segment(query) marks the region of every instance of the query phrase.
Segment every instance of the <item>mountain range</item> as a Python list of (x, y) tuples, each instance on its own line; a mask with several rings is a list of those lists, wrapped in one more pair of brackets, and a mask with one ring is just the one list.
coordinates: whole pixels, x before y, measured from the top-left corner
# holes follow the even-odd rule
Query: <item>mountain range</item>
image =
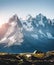
[(33, 52), (35, 50), (39, 50), (44, 52), (52, 50), (54, 50), (54, 19), (50, 20), (52, 19), (49, 19), (45, 16), (40, 13), (40, 15), (39, 13), (36, 17), (32, 17), (31, 15), (28, 15), (26, 18), (26, 20), (20, 19), (18, 18), (17, 14), (13, 15), (9, 20), (8, 23), (3, 24), (2, 27), (1, 29), (0, 27), (0, 51), (3, 52), (14, 53), (29, 52)]

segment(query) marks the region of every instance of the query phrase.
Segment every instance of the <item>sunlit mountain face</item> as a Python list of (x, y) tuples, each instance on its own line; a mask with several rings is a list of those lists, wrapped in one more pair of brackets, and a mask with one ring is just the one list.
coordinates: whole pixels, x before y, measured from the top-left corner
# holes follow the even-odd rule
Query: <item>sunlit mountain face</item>
[[(3, 35), (3, 38), (2, 38), (1, 38), (0, 42), (0, 43), (4, 43), (5, 45), (6, 47), (6, 45), (9, 46), (10, 46), (16, 43), (18, 45), (23, 41), (22, 36), (23, 38), (23, 35), (21, 31), (22, 31), (22, 26), (20, 21), (17, 16), (18, 15), (14, 15), (14, 16), (10, 18), (7, 24), (7, 27), (5, 23), (4, 25), (5, 25), (4, 29), (5, 28), (3, 31), (2, 29), (3, 34), (0, 36), (2, 37), (2, 36)], [(3, 25), (2, 28), (3, 29)]]
[(17, 15), (16, 14), (11, 17), (8, 22), (8, 23), (3, 24), (1, 28), (0, 29), (0, 51), (3, 52), (15, 53), (28, 52), (33, 52), (35, 50), (39, 50), (44, 52), (52, 50), (54, 50), (54, 18), (53, 20), (49, 19), (45, 16), (40, 13), (41, 14), (39, 14), (35, 17), (34, 18), (30, 15), (29, 14), (26, 18), (26, 20), (19, 19)]
[(9, 25), (8, 23), (4, 23), (4, 25), (3, 23), (0, 29), (0, 40), (3, 38), (8, 29)]

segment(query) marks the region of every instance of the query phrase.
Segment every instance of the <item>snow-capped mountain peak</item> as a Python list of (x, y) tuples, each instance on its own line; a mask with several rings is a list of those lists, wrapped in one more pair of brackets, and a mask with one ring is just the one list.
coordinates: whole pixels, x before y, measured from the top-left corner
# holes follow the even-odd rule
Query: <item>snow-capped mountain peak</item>
[(0, 41), (0, 43), (6, 43), (8, 47), (9, 46), (14, 45), (16, 42), (18, 46), (22, 41), (23, 43), (23, 37), (22, 28), (23, 30), (22, 25), (17, 15), (14, 15), (14, 16), (10, 18), (8, 23), (9, 25), (9, 26), (7, 30), (5, 35), (4, 36)]
[[(52, 36), (51, 38), (53, 37), (52, 32), (50, 32), (50, 29), (52, 30), (54, 26), (52, 27), (52, 24), (51, 25), (52, 21), (48, 19), (47, 19), (47, 17), (43, 15), (41, 13), (39, 14), (35, 17), (34, 18), (29, 15), (28, 18), (25, 23), (26, 23), (25, 27), (24, 27), (26, 31), (31, 31), (31, 33), (32, 35), (31, 36), (35, 38), (34, 36), (40, 36), (38, 38), (40, 37), (41, 38), (41, 37), (46, 37), (49, 38), (49, 34), (47, 34), (47, 32), (51, 34), (50, 36)], [(32, 34), (32, 32), (34, 33)], [(51, 22), (51, 23), (48, 22)], [(32, 31), (31, 28), (32, 28)], [(36, 31), (36, 34), (35, 34)], [(49, 28), (51, 28), (49, 29)], [(31, 20), (30, 19), (31, 19)], [(54, 33), (53, 34), (54, 34)]]
[[(9, 46), (17, 44), (18, 46), (20, 44), (24, 41), (24, 37), (28, 38), (27, 37), (27, 36), (35, 39), (41, 39), (45, 38), (50, 39), (54, 39), (54, 25), (52, 25), (52, 23), (54, 20), (53, 21), (49, 19), (47, 19), (47, 17), (41, 14), (40, 14), (33, 18), (31, 15), (28, 16), (26, 20), (20, 20), (16, 14), (14, 15), (9, 19), (8, 26), (6, 26), (5, 28), (5, 35), (4, 33), (1, 39), (0, 38), (0, 43), (6, 43), (8, 47)], [(7, 30), (6, 28), (7, 27)], [(3, 32), (4, 32), (4, 31), (3, 30)]]

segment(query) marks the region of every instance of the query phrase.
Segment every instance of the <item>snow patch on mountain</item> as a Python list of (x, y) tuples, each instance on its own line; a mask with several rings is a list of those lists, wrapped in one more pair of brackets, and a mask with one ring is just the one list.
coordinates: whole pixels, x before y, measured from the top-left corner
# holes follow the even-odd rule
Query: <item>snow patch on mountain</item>
[(45, 36), (45, 34), (41, 31), (43, 30), (39, 30), (38, 32), (43, 35)]
[(48, 38), (50, 39), (54, 39), (54, 38), (51, 33), (48, 32), (46, 33)]
[(32, 34), (31, 36), (36, 39), (38, 39), (38, 35), (36, 34)]
[(44, 27), (45, 26), (42, 20), (40, 22), (39, 20), (39, 25), (42, 25)]

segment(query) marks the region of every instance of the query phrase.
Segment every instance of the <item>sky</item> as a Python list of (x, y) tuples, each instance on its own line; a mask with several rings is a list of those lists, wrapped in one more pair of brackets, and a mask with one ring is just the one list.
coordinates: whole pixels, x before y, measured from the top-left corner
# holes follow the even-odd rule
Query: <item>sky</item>
[(31, 14), (33, 17), (39, 14), (40, 13), (41, 13), (49, 18), (53, 19), (54, 17), (54, 0), (0, 0), (0, 21), (7, 21), (9, 17), (10, 17), (15, 14), (17, 14), (19, 18), (24, 18), (29, 14)]

